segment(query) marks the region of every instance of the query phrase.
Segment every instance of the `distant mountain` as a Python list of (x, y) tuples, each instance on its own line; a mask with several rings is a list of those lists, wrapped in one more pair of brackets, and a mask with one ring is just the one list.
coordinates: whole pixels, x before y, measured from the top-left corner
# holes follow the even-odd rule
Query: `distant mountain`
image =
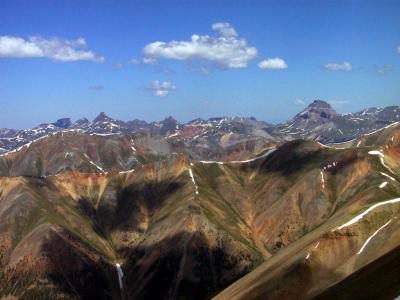
[(295, 138), (313, 139), (325, 143), (330, 143), (347, 141), (355, 138), (361, 135), (378, 129), (386, 126), (394, 122), (400, 121), (400, 107), (396, 106), (391, 106), (383, 108), (369, 108), (359, 112), (343, 114), (338, 114), (326, 101), (316, 100), (308, 106), (308, 107), (286, 123), (276, 126), (282, 133), (289, 134)]
[(338, 114), (326, 101), (316, 100), (305, 109), (284, 124), (274, 125), (253, 118), (233, 117), (218, 117), (205, 120), (199, 118), (184, 124), (180, 123), (171, 116), (161, 121), (148, 123), (142, 120), (134, 120), (126, 122), (113, 119), (102, 112), (91, 122), (85, 118), (73, 122), (68, 118), (60, 119), (53, 123), (43, 124), (31, 129), (24, 130), (0, 129), (0, 154), (15, 149), (44, 136), (58, 132), (75, 130), (85, 133), (103, 135), (120, 135), (136, 133), (145, 133), (177, 142), (182, 142), (190, 156), (197, 159), (205, 158), (218, 160), (243, 158), (255, 151), (267, 146), (271, 146), (295, 139), (310, 139), (325, 143), (331, 143), (347, 141), (355, 138), (361, 135), (378, 129), (400, 120), (400, 108), (396, 106), (381, 108), (369, 108), (360, 112), (345, 114)]
[(226, 117), (203, 120), (198, 119), (185, 124), (180, 123), (171, 116), (159, 122), (148, 122), (140, 120), (135, 120), (126, 122), (112, 119), (102, 112), (91, 122), (85, 118), (79, 120), (72, 124), (69, 118), (61, 119), (53, 123), (42, 124), (32, 129), (22, 130), (16, 130), (4, 129), (0, 130), (0, 150), (0, 154), (8, 151), (12, 151), (45, 136), (61, 132), (77, 131), (83, 133), (107, 136), (114, 135), (145, 134), (150, 134), (155, 139), (167, 139), (173, 144), (183, 143), (186, 149), (185, 153), (195, 158), (202, 159), (218, 159), (223, 160), (227, 158), (240, 159), (267, 145), (272, 145), (284, 141), (284, 137), (278, 131), (274, 132), (273, 125), (251, 118)]

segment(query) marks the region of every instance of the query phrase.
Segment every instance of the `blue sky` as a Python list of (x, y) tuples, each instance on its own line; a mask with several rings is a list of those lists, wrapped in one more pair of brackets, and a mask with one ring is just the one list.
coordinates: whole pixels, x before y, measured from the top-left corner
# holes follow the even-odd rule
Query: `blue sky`
[(0, 127), (26, 128), (63, 117), (70, 117), (75, 120), (84, 116), (92, 119), (101, 111), (121, 120), (139, 119), (158, 120), (170, 115), (181, 121), (225, 115), (254, 116), (259, 119), (272, 122), (284, 121), (302, 109), (314, 99), (328, 99), (339, 112), (357, 111), (369, 106), (400, 105), (400, 1), (99, 1), (35, 1), (1, 0), (0, 5)]

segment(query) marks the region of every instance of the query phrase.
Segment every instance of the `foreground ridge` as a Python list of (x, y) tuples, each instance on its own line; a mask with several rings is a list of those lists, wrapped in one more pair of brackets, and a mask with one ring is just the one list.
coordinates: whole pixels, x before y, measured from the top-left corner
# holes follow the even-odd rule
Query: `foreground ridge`
[(366, 136), (362, 136), (348, 144), (327, 146), (311, 140), (295, 140), (272, 147), (268, 146), (239, 159), (225, 160), (198, 160), (180, 151), (185, 148), (166, 139), (160, 140), (148, 134), (118, 135), (100, 135), (71, 131), (55, 133), (0, 158), (0, 266), (0, 297), (91, 299), (180, 299), (184, 298), (207, 299), (285, 299), (331, 297), (339, 290), (344, 298), (353, 298), (361, 292), (346, 282), (351, 278), (361, 286), (380, 275), (387, 279), (374, 293), (387, 297), (400, 294), (396, 269), (390, 269), (397, 261), (400, 238), (398, 234), (400, 185), (400, 126), (396, 124)]

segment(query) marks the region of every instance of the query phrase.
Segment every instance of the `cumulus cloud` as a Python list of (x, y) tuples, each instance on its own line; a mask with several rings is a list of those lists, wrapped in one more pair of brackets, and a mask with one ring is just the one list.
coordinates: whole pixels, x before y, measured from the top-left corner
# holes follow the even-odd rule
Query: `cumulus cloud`
[(42, 57), (49, 58), (56, 61), (68, 62), (73, 61), (80, 61), (84, 60), (98, 62), (104, 62), (105, 58), (96, 54), (91, 51), (86, 49), (87, 45), (84, 38), (79, 38), (75, 40), (65, 40), (57, 38), (44, 39), (44, 38), (36, 36), (32, 36), (27, 39), (14, 36), (0, 36), (0, 57), (29, 58), (35, 58)]
[(350, 71), (352, 70), (352, 66), (351, 63), (347, 62), (342, 62), (344, 63), (329, 63), (324, 65), (324, 68), (328, 70), (335, 71)]
[(277, 57), (278, 58), (269, 58), (258, 63), (259, 68), (263, 69), (267, 69), (276, 70), (284, 69), (288, 68), (288, 66), (286, 62), (282, 59)]
[(176, 86), (170, 82), (164, 81), (154, 80), (151, 85), (148, 89), (150, 91), (156, 96), (159, 97), (164, 97), (168, 96), (171, 91), (176, 90)]
[(235, 37), (238, 35), (236, 31), (230, 24), (226, 22), (222, 23), (221, 22), (219, 23), (215, 23), (212, 25), (212, 29), (219, 32), (222, 36), (227, 37)]
[(217, 36), (201, 35), (193, 34), (190, 40), (186, 41), (172, 41), (168, 42), (156, 41), (145, 46), (143, 50), (145, 57), (156, 59), (168, 59), (184, 61), (196, 60), (211, 63), (217, 67), (222, 68), (243, 68), (247, 67), (249, 61), (253, 59), (257, 56), (257, 48), (248, 46), (246, 40), (242, 38), (238, 38), (235, 29), (228, 23), (216, 23), (211, 26), (217, 32)]
[(296, 105), (305, 105), (305, 102), (301, 99), (296, 99), (292, 102)]

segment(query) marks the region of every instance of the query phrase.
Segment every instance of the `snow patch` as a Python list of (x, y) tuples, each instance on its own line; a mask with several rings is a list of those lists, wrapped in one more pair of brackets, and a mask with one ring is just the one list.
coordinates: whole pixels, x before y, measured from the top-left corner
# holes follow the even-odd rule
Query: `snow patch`
[(383, 158), (385, 157), (383, 153), (381, 151), (377, 150), (371, 150), (373, 151), (369, 151), (368, 154), (373, 155), (377, 155)]
[(320, 172), (322, 188), (324, 189), (325, 188), (325, 184), (324, 171), (325, 171), (332, 168), (336, 167), (338, 164), (338, 162), (334, 161), (336, 162), (330, 163), (322, 168)]
[(388, 174), (381, 172), (380, 173), (380, 174), (388, 178), (393, 181), (396, 181), (396, 179), (391, 176), (388, 175)]
[(119, 174), (125, 174), (129, 173), (134, 172), (134, 169), (130, 169), (132, 170), (122, 171), (120, 171)]
[(135, 145), (133, 141), (133, 139), (131, 139), (131, 148), (135, 153), (137, 151), (135, 147), (133, 146)]
[(90, 164), (92, 164), (94, 166), (103, 173), (105, 173), (105, 171), (98, 165), (92, 161), (86, 153), (84, 153), (84, 156), (89, 160)]
[(379, 157), (381, 164), (393, 174), (395, 174), (393, 170), (388, 166), (386, 164), (384, 160), (384, 154), (380, 151), (376, 150), (372, 150), (372, 151), (367, 152), (372, 155), (376, 155), (379, 156)]
[(116, 268), (118, 277), (119, 285), (119, 286), (122, 291), (123, 285), (123, 280), (122, 282), (123, 276), (123, 271), (121, 265), (118, 263), (115, 264)]
[(214, 163), (222, 165), (225, 163), (218, 161), (200, 161), (200, 163), (207, 164), (212, 164)]
[(363, 135), (365, 136), (371, 135), (373, 134), (388, 128), (396, 125), (400, 123), (399, 122), (395, 122), (389, 125), (374, 131), (366, 134)]
[(379, 233), (379, 231), (380, 231), (388, 225), (393, 219), (390, 219), (390, 220), (374, 232), (365, 242), (358, 252), (357, 255), (361, 254), (367, 245), (373, 237)]
[(275, 149), (271, 149), (266, 152), (260, 156), (257, 157), (252, 159), (241, 161), (232, 161), (228, 163), (246, 163), (255, 161), (261, 158), (267, 157), (268, 156), (273, 153), (276, 149), (274, 148)]
[(388, 183), (387, 181), (383, 182), (379, 185), (379, 189), (380, 187), (381, 189), (385, 187)]
[(349, 221), (332, 230), (332, 232), (349, 226), (359, 221), (366, 215), (370, 212), (377, 208), (377, 207), (382, 206), (388, 204), (393, 204), (399, 202), (400, 202), (400, 198), (397, 198), (393, 199), (381, 202), (373, 205), (366, 210)]
[(195, 187), (195, 193), (198, 195), (199, 194), (198, 189), (198, 187), (195, 181), (192, 169), (191, 168), (187, 169), (189, 170), (189, 173), (192, 181)]

